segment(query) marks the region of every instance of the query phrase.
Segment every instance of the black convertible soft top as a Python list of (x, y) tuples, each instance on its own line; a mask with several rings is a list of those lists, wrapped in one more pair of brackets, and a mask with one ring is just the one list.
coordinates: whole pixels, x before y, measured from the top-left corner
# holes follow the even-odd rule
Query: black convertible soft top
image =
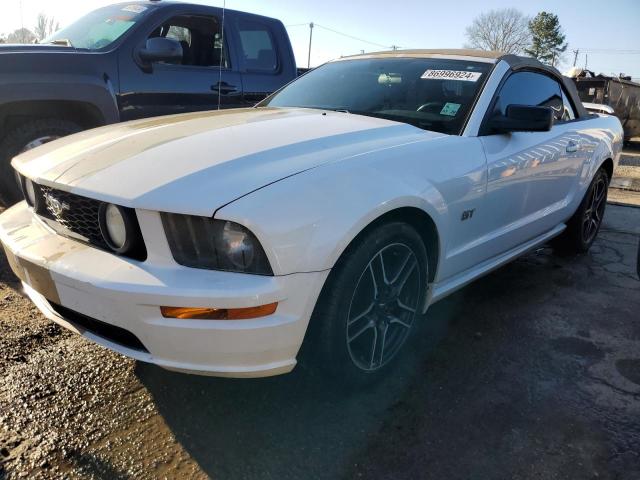
[(554, 77), (561, 82), (572, 101), (576, 114), (578, 118), (584, 118), (589, 116), (580, 99), (574, 82), (568, 77), (564, 76), (554, 67), (546, 65), (534, 58), (514, 55), (509, 55), (498, 56), (496, 60), (502, 60), (509, 64), (513, 71), (525, 69), (530, 69), (541, 70)]

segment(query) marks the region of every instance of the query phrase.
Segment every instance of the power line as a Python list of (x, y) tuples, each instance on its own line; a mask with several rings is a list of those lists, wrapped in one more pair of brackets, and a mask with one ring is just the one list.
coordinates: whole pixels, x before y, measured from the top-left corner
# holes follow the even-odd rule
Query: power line
[(613, 49), (581, 48), (579, 49), (581, 52), (590, 53), (615, 54), (640, 54), (640, 50), (629, 50)]
[(354, 36), (322, 25), (316, 23), (313, 25), (323, 29), (342, 36), (365, 43), (379, 47), (384, 48), (390, 48), (389, 45), (384, 45)]

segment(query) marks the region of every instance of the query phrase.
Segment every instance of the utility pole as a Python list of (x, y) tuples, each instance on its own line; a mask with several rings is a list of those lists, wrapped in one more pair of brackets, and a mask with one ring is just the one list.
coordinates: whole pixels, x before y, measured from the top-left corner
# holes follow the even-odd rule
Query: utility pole
[(314, 24), (312, 21), (309, 25), (310, 31), (309, 43), (308, 54), (308, 64), (307, 68), (310, 68), (311, 46), (312, 48), (312, 36), (314, 25)]
[(21, 28), (20, 32), (21, 42), (24, 43), (24, 30), (23, 11), (23, 0), (20, 0), (19, 6), (20, 10), (20, 14)]
[(576, 66), (579, 53), (579, 49), (575, 49), (577, 50), (573, 50), (574, 56), (574, 60), (573, 64), (574, 68)]
[(585, 65), (584, 70), (587, 70), (588, 64), (588, 54), (585, 54)]
[(399, 46), (396, 45), (392, 45), (391, 48), (394, 52), (395, 51), (399, 49)]

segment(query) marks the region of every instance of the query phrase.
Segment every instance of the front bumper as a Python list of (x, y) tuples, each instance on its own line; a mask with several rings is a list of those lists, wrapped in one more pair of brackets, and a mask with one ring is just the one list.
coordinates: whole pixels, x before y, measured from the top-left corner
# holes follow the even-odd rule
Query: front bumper
[[(24, 201), (0, 215), (0, 238), (14, 272), (23, 282), (25, 291), (42, 312), (53, 321), (115, 351), (135, 359), (156, 364), (168, 369), (208, 375), (243, 377), (269, 376), (288, 372), (295, 366), (297, 353), (302, 343), (310, 317), (328, 272), (303, 273), (273, 277), (203, 270), (184, 267), (174, 262), (169, 253), (150, 255), (144, 263), (117, 256), (60, 236), (34, 216)], [(233, 308), (258, 306), (278, 301), (277, 311), (270, 316), (248, 320), (184, 320), (163, 318), (159, 306)], [(88, 327), (62, 315), (56, 306), (129, 332), (141, 342), (144, 348), (131, 348), (117, 336), (104, 335), (104, 330)], [(151, 235), (164, 239), (159, 216), (156, 212), (137, 211), (145, 239)]]

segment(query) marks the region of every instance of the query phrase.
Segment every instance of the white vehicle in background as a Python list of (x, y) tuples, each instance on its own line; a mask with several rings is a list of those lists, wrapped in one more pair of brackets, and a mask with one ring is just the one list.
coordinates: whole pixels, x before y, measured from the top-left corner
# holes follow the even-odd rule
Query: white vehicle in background
[(614, 109), (608, 105), (594, 103), (586, 102), (582, 102), (586, 110), (591, 113), (600, 114), (615, 115)]
[(421, 50), (387, 52), (342, 58), (309, 72), (252, 109), (188, 114), (130, 122), (80, 133), (26, 152), (13, 160), (27, 200), (0, 214), (0, 237), (12, 266), (32, 300), (50, 319), (122, 354), (171, 369), (213, 375), (248, 377), (280, 374), (293, 370), (303, 340), (319, 365), (353, 380), (376, 377), (402, 350), (421, 315), (432, 304), (475, 279), (552, 239), (573, 251), (586, 252), (595, 239), (603, 217), (609, 181), (622, 149), (622, 129), (617, 118), (588, 116), (572, 85), (555, 70), (530, 59), (479, 51)]

